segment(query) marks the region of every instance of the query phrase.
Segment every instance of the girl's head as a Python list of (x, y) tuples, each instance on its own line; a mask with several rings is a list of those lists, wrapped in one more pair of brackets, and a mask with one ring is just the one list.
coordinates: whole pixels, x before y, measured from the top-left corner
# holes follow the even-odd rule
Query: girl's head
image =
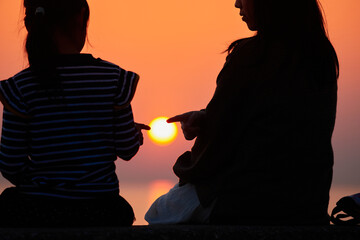
[(84, 45), (87, 34), (87, 28), (89, 17), (89, 7), (86, 0), (24, 0), (25, 14), (24, 22), (28, 33), (26, 41), (26, 50), (28, 57), (30, 68), (38, 75), (38, 79), (46, 89), (55, 89), (59, 88), (55, 69), (53, 61), (54, 56), (61, 54), (69, 54), (80, 53)]
[[(235, 7), (240, 9), (240, 14), (250, 30), (257, 31), (257, 35), (264, 39), (268, 39), (274, 37), (278, 40), (282, 39), (288, 43), (287, 46), (301, 47), (304, 51), (315, 52), (313, 51), (321, 52), (321, 51), (329, 53), (332, 59), (337, 78), (339, 74), (339, 65), (337, 55), (333, 47), (328, 38), (324, 22), (322, 11), (319, 0), (236, 0)], [(240, 41), (236, 41), (231, 44), (227, 50), (230, 53), (237, 45)]]
[(236, 0), (235, 5), (235, 7), (240, 9), (240, 16), (242, 16), (242, 20), (247, 23), (249, 29), (253, 31), (255, 31), (257, 30), (257, 26), (255, 17), (254, 0)]
[(24, 0), (25, 14), (24, 22), (28, 33), (26, 41), (26, 49), (28, 56), (30, 66), (46, 61), (54, 55), (61, 53), (64, 53), (64, 48), (68, 48), (78, 52), (82, 50), (85, 42), (89, 17), (89, 7), (86, 0)]
[(236, 0), (235, 7), (239, 8), (244, 21), (248, 24), (249, 29), (258, 31), (259, 34), (266, 35), (286, 35), (301, 36), (303, 35), (325, 33), (324, 23), (321, 9), (317, 0)]

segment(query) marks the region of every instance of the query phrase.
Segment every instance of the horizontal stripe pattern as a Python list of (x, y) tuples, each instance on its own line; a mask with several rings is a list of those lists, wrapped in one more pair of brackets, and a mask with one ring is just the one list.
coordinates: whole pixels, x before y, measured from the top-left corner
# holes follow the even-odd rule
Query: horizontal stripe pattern
[[(84, 199), (102, 197), (109, 194), (117, 194), (119, 190), (118, 179), (116, 175), (114, 162), (118, 157), (128, 160), (137, 153), (139, 146), (139, 137), (134, 122), (130, 102), (133, 96), (138, 78), (135, 73), (124, 70), (116, 65), (99, 59), (95, 59), (90, 55), (71, 55), (62, 57), (57, 62), (57, 73), (59, 77), (62, 89), (58, 98), (49, 97), (48, 91), (42, 89), (35, 76), (30, 70), (26, 69), (8, 80), (0, 82), (0, 92), (12, 110), (4, 109), (0, 157), (0, 170), (7, 179), (21, 188), (22, 193), (72, 199)], [(29, 116), (29, 118), (19, 117), (16, 112)]]

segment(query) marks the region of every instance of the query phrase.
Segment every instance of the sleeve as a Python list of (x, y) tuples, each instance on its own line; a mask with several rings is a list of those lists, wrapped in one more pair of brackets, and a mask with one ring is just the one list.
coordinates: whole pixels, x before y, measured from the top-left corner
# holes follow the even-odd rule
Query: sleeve
[(131, 105), (129, 105), (125, 108), (115, 110), (115, 140), (116, 150), (117, 156), (125, 160), (130, 160), (138, 152), (140, 145), (139, 131), (136, 129), (134, 121), (133, 116)]
[(120, 69), (120, 73), (117, 92), (115, 98), (114, 102), (115, 114), (115, 136), (116, 148), (117, 156), (121, 158), (126, 161), (131, 159), (136, 154), (139, 149), (140, 145), (140, 141), (139, 134), (140, 134), (135, 125), (131, 104), (130, 104), (135, 94), (136, 89), (139, 79), (139, 75), (133, 72)]
[(120, 70), (120, 76), (118, 86), (118, 90), (115, 97), (115, 108), (120, 109), (127, 108), (130, 104), (135, 94), (137, 85), (139, 80), (139, 75), (133, 72), (129, 71)]
[(18, 116), (9, 111), (8, 109), (4, 108), (3, 117), (2, 133), (1, 137), (0, 154), (0, 170), (3, 176), (15, 185), (21, 183), (23, 178), (26, 167), (29, 160), (28, 155), (28, 141), (27, 143), (28, 136), (28, 125), (25, 119)]
[(13, 113), (14, 114), (21, 117), (26, 118), (27, 116), (27, 107), (23, 99), (23, 97), (16, 84), (13, 78), (9, 78), (11, 79), (5, 80), (0, 82), (0, 100), (5, 107), (7, 109)]

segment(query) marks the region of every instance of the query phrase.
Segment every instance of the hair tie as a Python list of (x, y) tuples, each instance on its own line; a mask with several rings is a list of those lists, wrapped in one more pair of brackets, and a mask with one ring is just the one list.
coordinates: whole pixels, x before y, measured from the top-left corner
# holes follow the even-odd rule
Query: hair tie
[(35, 15), (39, 15), (37, 14), (44, 16), (45, 14), (45, 9), (42, 7), (37, 7), (35, 11)]

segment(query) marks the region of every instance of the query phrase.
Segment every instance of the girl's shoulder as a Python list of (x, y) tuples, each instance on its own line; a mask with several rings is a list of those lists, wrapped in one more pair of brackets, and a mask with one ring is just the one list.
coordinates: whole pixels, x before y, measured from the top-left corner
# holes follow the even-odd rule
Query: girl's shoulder
[(20, 94), (20, 90), (23, 85), (27, 85), (34, 77), (34, 75), (30, 68), (24, 68), (26, 69), (22, 70), (11, 77), (0, 81), (0, 89), (2, 90), (4, 89), (9, 91), (13, 93), (14, 94)]
[(138, 74), (132, 71), (126, 70), (118, 65), (100, 58), (95, 59), (95, 60), (99, 66), (101, 66), (105, 68), (113, 68), (118, 70), (118, 91), (115, 97), (115, 109), (119, 110), (127, 108), (130, 104), (135, 94), (140, 77)]
[(25, 86), (30, 83), (29, 82), (34, 77), (32, 72), (28, 67), (13, 76), (9, 79), (0, 81), (0, 100), (4, 107), (14, 114), (23, 118), (27, 118), (27, 110), (28, 108), (26, 103), (24, 102), (23, 95), (21, 92), (21, 88)]
[(104, 60), (100, 58), (96, 58), (95, 60), (99, 66), (108, 67), (110, 70), (110, 68), (117, 69), (122, 76), (124, 77), (128, 77), (128, 76), (132, 77), (139, 78), (139, 75), (136, 73), (132, 71), (126, 70), (125, 68), (121, 67), (118, 65), (112, 62), (105, 60)]
[(252, 37), (239, 39), (231, 44), (230, 47), (232, 49), (227, 57), (226, 62), (235, 62), (239, 66), (247, 66), (254, 65), (258, 64), (259, 60), (261, 60), (261, 57), (263, 53), (263, 46), (257, 36)]
[(29, 77), (33, 75), (33, 73), (30, 69), (29, 67), (27, 68), (26, 68), (17, 73), (11, 78), (10, 79), (18, 80), (21, 79)]
[(252, 47), (250, 46), (256, 44), (257, 40), (257, 37), (255, 36), (252, 37), (242, 38), (235, 41), (231, 43), (227, 51), (228, 51), (229, 54), (236, 52), (237, 52), (243, 48)]
[(237, 42), (235, 47), (238, 49), (240, 49), (246, 47), (250, 47), (257, 44), (259, 41), (257, 36), (252, 36), (254, 37), (249, 37), (240, 39), (235, 42)]
[(94, 64), (101, 66), (107, 67), (118, 68), (116, 69), (120, 69), (122, 68), (118, 65), (112, 62), (99, 58), (94, 58)]
[(12, 85), (17, 88), (19, 88), (23, 85), (25, 85), (34, 78), (34, 74), (29, 67), (22, 70), (11, 77), (5, 80), (3, 80), (1, 81), (1, 85)]

